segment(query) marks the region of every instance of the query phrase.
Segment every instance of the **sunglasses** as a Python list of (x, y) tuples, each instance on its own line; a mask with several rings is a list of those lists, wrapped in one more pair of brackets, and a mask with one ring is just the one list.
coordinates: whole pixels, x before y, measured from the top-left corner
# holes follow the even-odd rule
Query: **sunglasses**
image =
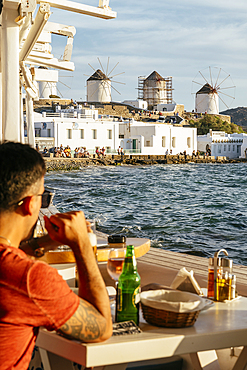
[[(54, 197), (54, 193), (53, 193), (48, 190), (46, 188), (42, 194), (36, 194), (36, 196), (40, 196), (42, 197), (42, 201), (41, 208), (48, 208), (51, 204)], [(22, 199), (16, 204), (19, 206), (21, 206), (22, 205), (24, 201), (27, 197), (26, 197)]]

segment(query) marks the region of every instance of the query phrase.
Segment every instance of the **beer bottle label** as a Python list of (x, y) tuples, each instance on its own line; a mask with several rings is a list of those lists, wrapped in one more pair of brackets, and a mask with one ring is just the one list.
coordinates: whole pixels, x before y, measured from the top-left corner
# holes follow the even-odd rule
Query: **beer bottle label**
[(133, 294), (132, 301), (133, 306), (135, 307), (140, 301), (140, 286), (138, 286), (135, 290)]

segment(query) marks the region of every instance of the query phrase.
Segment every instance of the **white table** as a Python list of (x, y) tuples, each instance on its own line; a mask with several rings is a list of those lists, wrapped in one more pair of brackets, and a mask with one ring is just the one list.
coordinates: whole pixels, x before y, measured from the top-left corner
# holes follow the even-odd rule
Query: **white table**
[(87, 367), (96, 367), (103, 368), (104, 365), (114, 365), (111, 369), (126, 368), (123, 366), (118, 368), (117, 364), (126, 364), (132, 362), (170, 357), (176, 355), (190, 354), (196, 370), (203, 368), (199, 365), (197, 353), (203, 351), (234, 347), (244, 346), (243, 350), (237, 362), (233, 368), (235, 370), (243, 370), (247, 361), (247, 298), (240, 297), (236, 300), (229, 303), (216, 303), (209, 309), (200, 313), (198, 319), (193, 327), (177, 329), (169, 329), (151, 326), (145, 323), (140, 323), (140, 328), (144, 331), (140, 334), (112, 337), (108, 340), (102, 343), (90, 344), (85, 344), (63, 338), (54, 332), (49, 332), (43, 329), (40, 330), (37, 341), (37, 345), (41, 348), (51, 352)]

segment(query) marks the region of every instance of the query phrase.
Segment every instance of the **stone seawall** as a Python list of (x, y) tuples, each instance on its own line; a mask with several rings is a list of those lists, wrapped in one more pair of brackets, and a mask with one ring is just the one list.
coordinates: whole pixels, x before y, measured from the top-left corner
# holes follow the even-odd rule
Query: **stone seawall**
[(232, 163), (247, 162), (247, 159), (232, 159), (230, 160), (225, 157), (217, 157), (217, 160), (213, 157), (207, 156), (192, 157), (188, 155), (187, 156), (181, 155), (126, 155), (122, 157), (118, 155), (107, 155), (103, 158), (95, 158), (95, 156), (88, 158), (44, 158), (46, 163), (47, 171), (64, 171), (79, 170), (84, 167), (91, 166), (105, 166), (128, 165), (143, 165), (166, 164), (172, 164), (199, 163)]

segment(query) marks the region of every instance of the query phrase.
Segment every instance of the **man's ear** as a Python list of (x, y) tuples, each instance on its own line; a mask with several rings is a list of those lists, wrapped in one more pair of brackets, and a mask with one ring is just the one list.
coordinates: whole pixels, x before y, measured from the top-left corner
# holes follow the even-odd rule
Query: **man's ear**
[(34, 196), (27, 196), (23, 201), (23, 202), (19, 208), (20, 208), (20, 210), (24, 216), (31, 216), (33, 214), (34, 208), (34, 200), (35, 202)]

